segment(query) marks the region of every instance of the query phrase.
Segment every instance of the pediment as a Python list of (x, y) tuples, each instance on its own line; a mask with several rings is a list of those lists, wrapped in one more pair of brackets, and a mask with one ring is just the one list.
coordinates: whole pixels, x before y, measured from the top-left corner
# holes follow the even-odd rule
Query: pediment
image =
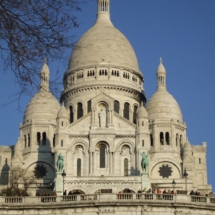
[(87, 130), (85, 129), (89, 130), (91, 123), (91, 112), (87, 114), (82, 117), (76, 121), (74, 123), (70, 124), (69, 128), (72, 130)]
[(136, 129), (136, 125), (134, 124), (130, 121), (118, 114), (114, 112), (114, 118), (113, 122), (114, 122), (115, 129), (120, 129), (124, 130), (127, 129), (125, 130), (130, 129), (128, 130), (132, 129), (134, 130)]
[(91, 99), (92, 104), (92, 108), (94, 111), (97, 107), (98, 103), (103, 102), (107, 103), (109, 110), (113, 110), (114, 104), (114, 98), (113, 98), (105, 93), (103, 92), (102, 92), (96, 96), (95, 97)]

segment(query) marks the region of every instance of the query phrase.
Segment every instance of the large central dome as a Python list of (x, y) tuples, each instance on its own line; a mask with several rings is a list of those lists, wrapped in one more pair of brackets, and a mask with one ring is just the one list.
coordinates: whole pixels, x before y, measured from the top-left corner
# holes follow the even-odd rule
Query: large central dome
[(97, 16), (97, 20), (94, 26), (85, 33), (77, 43), (70, 58), (68, 72), (84, 67), (93, 66), (98, 64), (103, 61), (111, 64), (112, 65), (118, 66), (130, 69), (139, 72), (138, 62), (134, 51), (130, 43), (127, 39), (119, 30), (115, 28), (110, 20), (109, 13), (104, 12), (100, 12)]

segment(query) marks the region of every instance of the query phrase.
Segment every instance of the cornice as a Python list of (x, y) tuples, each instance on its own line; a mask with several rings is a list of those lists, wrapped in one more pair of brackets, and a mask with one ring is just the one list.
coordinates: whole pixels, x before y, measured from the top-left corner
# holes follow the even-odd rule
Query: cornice
[(132, 88), (124, 86), (107, 85), (107, 83), (105, 87), (103, 84), (95, 84), (97, 85), (87, 86), (89, 87), (84, 86), (75, 88), (73, 89), (69, 89), (62, 93), (60, 100), (62, 101), (71, 97), (77, 94), (83, 93), (85, 94), (93, 90), (102, 90), (100, 91), (109, 90), (114, 90), (118, 92), (116, 93), (122, 92), (128, 94), (129, 94), (129, 96), (134, 98), (140, 100), (141, 96), (142, 98), (143, 96), (145, 101), (146, 99), (144, 92), (141, 92)]

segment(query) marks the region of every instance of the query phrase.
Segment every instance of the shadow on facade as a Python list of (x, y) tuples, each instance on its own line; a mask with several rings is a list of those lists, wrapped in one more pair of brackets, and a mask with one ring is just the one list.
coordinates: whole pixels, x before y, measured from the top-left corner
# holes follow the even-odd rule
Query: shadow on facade
[(37, 162), (33, 165), (33, 169), (36, 179), (36, 195), (40, 195), (45, 194), (47, 195), (52, 193), (54, 186), (54, 179), (56, 175), (54, 167), (54, 154), (52, 151), (51, 141), (47, 138), (43, 138), (42, 140), (38, 141), (38, 150), (37, 148), (38, 153), (38, 157)]
[(1, 175), (0, 184), (3, 185), (8, 185), (9, 180), (9, 176), (10, 166), (9, 168), (7, 157), (5, 160), (5, 164), (3, 166), (1, 171)]

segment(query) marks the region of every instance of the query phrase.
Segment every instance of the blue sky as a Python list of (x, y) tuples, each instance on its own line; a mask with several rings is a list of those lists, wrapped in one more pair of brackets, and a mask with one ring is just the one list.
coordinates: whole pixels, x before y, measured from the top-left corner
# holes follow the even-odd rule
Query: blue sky
[[(207, 152), (208, 174), (209, 183), (215, 188), (215, 172), (213, 168), (215, 147), (215, 97), (214, 92), (215, 68), (215, 4), (215, 0), (192, 0), (194, 1), (182, 0), (111, 0), (111, 19), (113, 23), (128, 39), (132, 45), (136, 53), (139, 62), (139, 66), (144, 76), (145, 82), (144, 87), (148, 100), (156, 89), (156, 70), (159, 63), (159, 58), (163, 57), (163, 63), (167, 72), (167, 89), (175, 98), (181, 107), (183, 118), (187, 125), (187, 135), (191, 144), (200, 145), (203, 141), (207, 141)], [(0, 145), (11, 145), (15, 144), (19, 135), (19, 125), (22, 120), (25, 108), (31, 97), (23, 97), (21, 101), (22, 112), (17, 112), (17, 102), (6, 106), (4, 104), (13, 100), (10, 96), (17, 92), (17, 87), (14, 83), (14, 77), (8, 70), (6, 73), (0, 72), (1, 99), (0, 104)], [(77, 14), (81, 25), (74, 33), (77, 39), (94, 24), (96, 17), (96, 2), (95, 0), (82, 7), (82, 12)], [(55, 71), (56, 67), (60, 68), (62, 78), (67, 66), (56, 62), (54, 64), (49, 64), (50, 70)], [(56, 76), (53, 71), (52, 77)]]

